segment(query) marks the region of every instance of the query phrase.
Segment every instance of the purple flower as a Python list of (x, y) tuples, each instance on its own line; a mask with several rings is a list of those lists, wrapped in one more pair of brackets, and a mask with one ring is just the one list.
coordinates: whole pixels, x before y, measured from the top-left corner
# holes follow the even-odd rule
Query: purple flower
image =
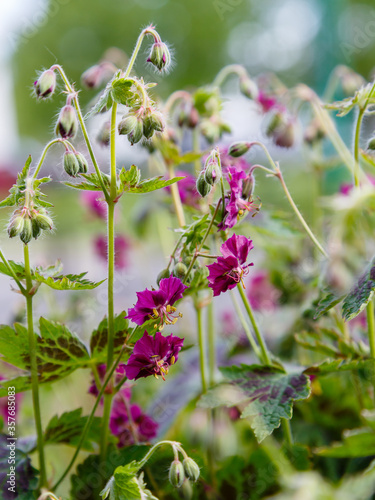
[(265, 113), (269, 111), (274, 108), (279, 106), (275, 97), (271, 96), (268, 95), (261, 91), (259, 91), (258, 95), (256, 100), (261, 107), (263, 112)]
[[(116, 269), (125, 269), (128, 265), (128, 252), (131, 246), (129, 241), (126, 237), (118, 234), (115, 238), (115, 265)], [(95, 247), (96, 253), (102, 260), (107, 261), (107, 238), (103, 235), (99, 235), (95, 240)]]
[(83, 205), (87, 207), (92, 214), (99, 218), (106, 220), (107, 218), (107, 205), (105, 201), (100, 198), (100, 193), (95, 191), (83, 191), (81, 195), (81, 200)]
[(157, 379), (159, 374), (165, 381), (165, 376), (168, 372), (169, 366), (174, 364), (178, 359), (178, 353), (182, 348), (184, 340), (171, 334), (167, 337), (163, 337), (160, 332), (156, 332), (155, 336), (149, 335), (146, 330), (143, 336), (135, 343), (132, 355), (131, 355), (125, 368), (128, 379), (133, 380), (154, 375)]
[(176, 308), (172, 306), (176, 301), (182, 298), (184, 292), (188, 287), (184, 285), (180, 279), (172, 276), (171, 277), (162, 279), (159, 285), (159, 290), (150, 290), (146, 289), (141, 292), (137, 292), (137, 302), (133, 308), (129, 309), (127, 318), (132, 320), (136, 324), (141, 325), (151, 319), (156, 319), (162, 329), (165, 324), (175, 324), (181, 314), (175, 316)]
[[(178, 182), (177, 185), (182, 203), (186, 205), (190, 206), (194, 208), (199, 208), (199, 202), (201, 198), (196, 189), (196, 181), (195, 177), (191, 174), (185, 171), (176, 171), (175, 173), (176, 177), (186, 177)], [(165, 188), (170, 193), (170, 185)]]
[(119, 438), (118, 445), (119, 448), (136, 444), (142, 442), (147, 442), (157, 436), (158, 424), (149, 416), (143, 412), (141, 408), (135, 404), (130, 405), (128, 397), (121, 397), (121, 392), (116, 396), (112, 407), (109, 426), (110, 426), (111, 433)]
[[(116, 385), (125, 375), (124, 363), (123, 365), (122, 363), (117, 366), (115, 373), (115, 377), (114, 384)], [(96, 367), (98, 374), (99, 379), (102, 384), (105, 380), (106, 370), (106, 364), (101, 364)], [(97, 398), (99, 391), (94, 378), (93, 376), (88, 392)], [(112, 394), (113, 390), (113, 383), (109, 382), (107, 386), (104, 391), (105, 394)], [(127, 394), (129, 400), (131, 396), (131, 391), (130, 387), (123, 387), (122, 391)]]
[(223, 221), (218, 226), (219, 230), (223, 230), (231, 228), (235, 225), (243, 214), (250, 211), (255, 208), (253, 202), (247, 200), (252, 194), (248, 192), (247, 185), (252, 189), (254, 182), (252, 174), (246, 174), (241, 168), (230, 166), (228, 169), (227, 178), (230, 188), (230, 197), (225, 207), (226, 215)]
[(213, 291), (215, 297), (226, 291), (234, 288), (239, 282), (243, 282), (243, 277), (248, 274), (248, 267), (253, 265), (253, 263), (245, 265), (249, 253), (253, 246), (252, 241), (244, 236), (235, 234), (224, 243), (223, 243), (220, 249), (222, 256), (218, 257), (216, 262), (207, 266), (209, 270), (209, 274), (208, 278), (209, 284)]
[(248, 286), (247, 293), (251, 306), (256, 310), (263, 310), (274, 311), (279, 304), (280, 292), (271, 282), (267, 271), (261, 270), (252, 277)]

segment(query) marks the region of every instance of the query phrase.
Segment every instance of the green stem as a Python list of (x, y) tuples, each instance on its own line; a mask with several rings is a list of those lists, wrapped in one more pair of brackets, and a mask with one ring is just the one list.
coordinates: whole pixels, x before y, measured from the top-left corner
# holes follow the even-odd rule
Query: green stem
[(27, 294), (26, 293), (26, 290), (19, 280), (18, 279), (15, 273), (10, 264), (1, 250), (0, 251), (0, 257), (6, 267), (12, 276), (20, 290), (23, 295)]
[(69, 142), (59, 138), (51, 141), (46, 145), (43, 151), (40, 159), (32, 177), (34, 179), (36, 179), (43, 164), (47, 153), (50, 147), (54, 145), (55, 144), (60, 143), (64, 145), (66, 149), (66, 147), (65, 143), (67, 143), (71, 146)]
[(235, 74), (239, 76), (247, 76), (247, 72), (243, 66), (236, 64), (232, 64), (234, 65), (229, 65), (221, 69), (215, 78), (213, 82), (213, 86), (216, 87), (220, 87), (224, 82), (231, 74)]
[(360, 166), (359, 163), (359, 149), (360, 131), (363, 118), (365, 112), (365, 108), (359, 108), (356, 124), (355, 132), (354, 147), (354, 158), (355, 162), (354, 167), (354, 185), (359, 188), (359, 180), (358, 178)]
[(39, 481), (40, 487), (45, 487), (47, 483), (45, 460), (44, 454), (43, 435), (41, 416), (39, 393), (38, 367), (37, 362), (36, 342), (33, 324), (33, 298), (30, 292), (32, 288), (32, 283), (30, 263), (29, 250), (27, 244), (24, 247), (24, 258), (26, 281), (26, 292), (25, 296), (27, 309), (27, 324), (29, 345), (31, 380), (32, 397), (35, 422), (37, 437), (37, 446), (39, 461), (40, 477)]
[(281, 420), (281, 424), (283, 432), (284, 437), (284, 441), (286, 445), (289, 450), (293, 445), (293, 438), (292, 433), (290, 420), (283, 418)]
[(246, 334), (250, 344), (253, 350), (257, 357), (261, 362), (262, 358), (262, 354), (257, 345), (246, 320), (239, 305), (236, 297), (233, 290), (230, 292), (233, 304), (236, 311), (236, 313)]
[(197, 321), (198, 339), (199, 345), (200, 363), (200, 367), (202, 387), (202, 393), (205, 393), (207, 391), (206, 374), (206, 363), (205, 358), (206, 350), (204, 334), (203, 329), (202, 314), (202, 310), (199, 306), (195, 306), (196, 313), (197, 317)]
[(77, 447), (73, 456), (70, 462), (65, 470), (62, 475), (56, 483), (52, 489), (55, 491), (65, 478), (71, 469), (74, 464), (77, 457), (93, 420), (96, 410), (100, 402), (104, 392), (107, 386), (111, 379), (114, 372), (121, 360), (121, 358), (124, 352), (124, 346), (120, 352), (110, 371), (108, 372), (97, 397), (95, 403), (87, 420), (81, 434)]
[[(175, 183), (170, 185), (171, 192), (174, 206), (179, 225), (181, 227), (185, 226), (186, 223), (185, 218), (183, 206), (181, 200), (180, 194), (178, 188), (177, 183)], [(174, 169), (172, 165), (171, 165), (167, 167), (167, 168), (170, 180), (171, 178), (172, 180), (175, 176)]]
[(372, 299), (368, 304), (366, 309), (367, 313), (368, 336), (369, 340), (370, 352), (371, 358), (373, 358), (374, 360), (372, 378), (373, 376), (374, 394), (374, 398), (375, 400), (375, 335), (374, 312), (374, 304)]
[(207, 320), (208, 342), (208, 353), (209, 357), (208, 361), (209, 367), (209, 385), (213, 386), (215, 381), (216, 361), (215, 323), (214, 303), (211, 301), (207, 308)]
[(266, 365), (270, 366), (272, 364), (265, 342), (256, 322), (251, 306), (241, 284), (242, 283), (238, 283), (237, 287), (244, 305), (249, 317), (250, 321), (252, 325), (261, 351), (262, 357), (262, 362)]

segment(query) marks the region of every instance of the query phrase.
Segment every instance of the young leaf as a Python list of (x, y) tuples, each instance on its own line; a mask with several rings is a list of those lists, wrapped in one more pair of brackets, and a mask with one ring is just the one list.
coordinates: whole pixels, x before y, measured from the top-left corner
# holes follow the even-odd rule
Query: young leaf
[[(91, 359), (97, 364), (105, 363), (107, 356), (108, 326), (108, 320), (106, 316), (101, 322), (96, 330), (93, 330), (90, 341), (90, 345)], [(115, 354), (119, 353), (121, 348), (124, 343), (129, 332), (128, 320), (125, 319), (126, 314), (125, 310), (115, 317), (114, 324), (114, 350)]]
[(375, 256), (353, 288), (345, 298), (343, 303), (342, 310), (343, 318), (347, 321), (351, 320), (361, 313), (373, 297), (375, 289)]
[[(20, 263), (17, 263), (11, 260), (8, 260), (9, 264), (11, 268), (12, 268), (18, 279), (22, 280), (26, 278), (24, 264)], [(12, 273), (11, 273), (6, 265), (1, 261), (0, 262), (0, 273), (10, 277), (13, 277)]]
[(320, 298), (319, 302), (315, 310), (314, 319), (315, 320), (319, 319), (322, 315), (326, 314), (332, 308), (343, 300), (344, 296), (340, 296), (338, 297), (333, 293), (328, 290), (324, 290), (325, 294), (324, 296)]
[(124, 78), (118, 78), (112, 81), (112, 86), (111, 95), (114, 101), (120, 104), (127, 106), (130, 99), (134, 98), (134, 92), (130, 90), (133, 84), (133, 80)]
[[(64, 182), (64, 184), (75, 189), (93, 191), (102, 191), (101, 183), (97, 174), (95, 173), (88, 174), (81, 174), (81, 177), (85, 178), (87, 182), (83, 181), (78, 184), (68, 182)], [(105, 187), (109, 189), (110, 183), (109, 177), (102, 173), (102, 179)]]
[[(40, 318), (40, 336), (37, 336), (37, 355), (39, 382), (43, 383), (56, 381), (70, 374), (78, 368), (86, 367), (90, 360), (87, 349), (77, 336), (71, 332), (65, 325)], [(11, 380), (1, 381), (0, 397), (6, 395), (8, 386), (16, 386), (16, 392), (21, 392), (31, 388), (31, 380), (28, 372), (30, 368), (30, 358), (28, 344), (28, 331), (22, 324), (14, 323), (14, 329), (5, 325), (0, 325), (0, 352), (3, 361), (13, 365), (26, 372)]]
[(105, 280), (98, 282), (93, 282), (83, 278), (88, 273), (84, 272), (78, 275), (73, 275), (71, 274), (67, 275), (47, 276), (43, 276), (43, 274), (37, 270), (35, 270), (32, 277), (35, 281), (39, 283), (43, 283), (47, 285), (51, 288), (57, 290), (83, 290), (94, 289), (101, 285)]
[(273, 367), (254, 365), (242, 365), (220, 368), (228, 384), (221, 384), (208, 391), (200, 400), (198, 406), (212, 408), (224, 405), (229, 407), (239, 405), (244, 406), (241, 416), (243, 418), (251, 417), (251, 426), (259, 442), (272, 433), (275, 428), (279, 427), (281, 418), (291, 419), (293, 402), (307, 398), (310, 393), (309, 378), (301, 372), (289, 373)]
[(134, 187), (125, 188), (123, 192), (127, 192), (137, 194), (142, 194), (147, 193), (164, 188), (173, 184), (185, 178), (183, 177), (176, 177), (171, 179), (165, 180), (162, 175), (154, 178), (148, 179), (142, 181)]
[[(84, 427), (88, 418), (87, 416), (82, 416), (82, 408), (64, 413), (60, 416), (55, 415), (48, 424), (44, 434), (44, 444), (52, 444), (61, 443), (73, 446), (77, 445), (82, 433)], [(101, 419), (98, 417), (94, 417), (89, 430), (81, 447), (85, 450), (91, 452), (95, 450), (93, 444), (98, 443), (98, 436), (100, 436), (100, 429)]]

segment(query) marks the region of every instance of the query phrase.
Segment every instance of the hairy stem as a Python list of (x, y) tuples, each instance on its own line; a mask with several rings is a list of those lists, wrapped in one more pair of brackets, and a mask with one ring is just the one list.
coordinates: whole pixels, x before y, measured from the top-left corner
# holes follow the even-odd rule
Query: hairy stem
[(24, 259), (26, 279), (26, 291), (25, 295), (27, 312), (27, 323), (29, 346), (30, 364), (32, 392), (32, 397), (37, 439), (37, 448), (39, 461), (40, 477), (39, 481), (40, 487), (46, 486), (47, 482), (45, 460), (44, 454), (43, 435), (39, 394), (39, 388), (38, 371), (36, 347), (36, 341), (33, 324), (33, 298), (30, 292), (32, 288), (32, 283), (30, 263), (29, 249), (27, 245), (24, 245)]
[(46, 145), (42, 153), (41, 157), (35, 170), (33, 175), (33, 179), (36, 179), (43, 164), (47, 153), (51, 146), (52, 146), (59, 143), (64, 145), (66, 149), (66, 144), (67, 144), (72, 147), (73, 147), (70, 143), (70, 142), (59, 138), (51, 141)]
[(286, 446), (290, 449), (293, 445), (293, 437), (292, 433), (290, 420), (283, 418), (281, 420), (281, 426), (283, 431), (284, 441)]
[(197, 321), (198, 339), (199, 344), (200, 364), (200, 368), (202, 388), (202, 393), (205, 393), (207, 391), (206, 374), (206, 362), (205, 358), (206, 350), (204, 333), (203, 328), (202, 314), (202, 310), (199, 306), (195, 306), (196, 313), (197, 317)]
[(1, 250), (0, 251), (0, 258), (3, 262), (5, 266), (8, 270), (12, 276), (15, 281), (21, 292), (21, 293), (25, 295), (26, 291), (26, 290), (17, 277), (16, 274), (12, 268), (10, 264)]
[(236, 64), (232, 64), (234, 65), (229, 65), (221, 69), (215, 78), (213, 82), (213, 86), (218, 87), (220, 87), (229, 76), (233, 74), (238, 75), (239, 77), (243, 76), (247, 76), (247, 72), (243, 66)]

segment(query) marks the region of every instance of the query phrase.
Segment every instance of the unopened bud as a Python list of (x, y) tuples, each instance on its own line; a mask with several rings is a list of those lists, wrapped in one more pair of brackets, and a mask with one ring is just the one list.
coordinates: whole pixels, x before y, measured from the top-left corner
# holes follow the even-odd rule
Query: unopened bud
[(171, 464), (169, 471), (169, 480), (172, 485), (173, 486), (177, 488), (181, 487), (184, 481), (185, 477), (184, 467), (182, 463), (178, 460), (174, 460)]
[(249, 199), (252, 195), (254, 191), (255, 185), (255, 179), (253, 174), (251, 173), (243, 180), (242, 187), (242, 198), (245, 199)]
[(231, 145), (228, 150), (228, 154), (231, 156), (236, 158), (241, 156), (247, 153), (251, 147), (251, 143), (242, 141), (243, 142), (236, 142), (232, 144)]
[(38, 225), (42, 230), (52, 230), (53, 225), (53, 221), (52, 220), (48, 215), (40, 213), (37, 213), (34, 219)]
[(169, 269), (163, 269), (158, 275), (156, 280), (158, 287), (159, 285), (161, 280), (170, 277), (170, 273)]
[(96, 138), (100, 145), (105, 146), (109, 146), (110, 142), (110, 128), (111, 126), (109, 121), (106, 121), (102, 126)]
[(192, 106), (187, 116), (187, 126), (190, 128), (194, 128), (198, 125), (199, 121), (199, 114), (197, 110), (194, 106)]
[(79, 164), (76, 156), (75, 153), (74, 153), (70, 151), (66, 151), (64, 154), (63, 161), (64, 169), (68, 175), (72, 177), (76, 177), (78, 175), (79, 171)]
[(355, 72), (349, 68), (346, 68), (342, 77), (342, 87), (343, 91), (346, 96), (353, 96), (358, 89), (363, 86), (366, 82), (364, 78), (359, 74)]
[(74, 138), (77, 133), (78, 129), (78, 122), (76, 114), (74, 107), (68, 104), (63, 107), (60, 112), (57, 122), (55, 131), (56, 135), (61, 135), (62, 138), (66, 139), (70, 138)]
[(309, 144), (312, 145), (317, 142), (325, 138), (325, 132), (318, 121), (317, 120), (313, 120), (306, 128), (304, 135), (304, 141)]
[(169, 50), (166, 44), (160, 41), (156, 41), (153, 45), (149, 56), (146, 62), (150, 62), (152, 64), (160, 71), (166, 70), (169, 66), (171, 62), (171, 58)]
[(96, 88), (100, 86), (103, 80), (103, 69), (101, 65), (94, 65), (86, 70), (81, 76), (81, 80), (84, 86), (88, 88)]
[(128, 115), (118, 123), (118, 130), (120, 135), (127, 135), (133, 131), (137, 125), (138, 121), (136, 116), (134, 115)]
[(204, 172), (204, 177), (207, 183), (211, 185), (212, 186), (215, 184), (220, 180), (221, 176), (221, 171), (217, 163), (217, 162), (212, 161), (205, 167)]
[(271, 115), (267, 124), (266, 131), (266, 135), (269, 137), (273, 134), (277, 127), (278, 127), (285, 122), (283, 113), (279, 112), (281, 111), (276, 111), (271, 114)]
[(139, 142), (142, 139), (143, 135), (143, 123), (142, 119), (138, 118), (137, 123), (135, 127), (128, 135), (128, 139), (132, 145)]
[(40, 75), (38, 79), (34, 84), (35, 92), (36, 96), (40, 99), (45, 99), (52, 95), (55, 90), (56, 86), (56, 76), (53, 70), (50, 69), (45, 71)]
[(294, 124), (291, 120), (286, 123), (279, 126), (274, 130), (273, 135), (273, 142), (278, 146), (286, 148), (289, 148), (293, 146), (295, 137), (295, 129)]
[(200, 469), (198, 465), (192, 458), (188, 457), (183, 460), (183, 465), (185, 473), (187, 477), (195, 482), (197, 481), (200, 475)]
[(375, 149), (375, 137), (374, 137), (370, 139), (367, 145), (367, 150), (374, 151)]
[(32, 227), (32, 234), (33, 238), (37, 239), (41, 234), (42, 233), (42, 229), (38, 224), (35, 218), (33, 218), (31, 219)]
[(14, 216), (10, 222), (7, 230), (8, 230), (9, 237), (12, 238), (20, 234), (23, 228), (24, 224), (24, 218), (21, 216)]
[(76, 152), (75, 155), (79, 165), (79, 168), (78, 173), (81, 174), (86, 174), (88, 171), (88, 163), (84, 155), (79, 152)]
[(23, 228), (20, 234), (20, 238), (22, 242), (26, 245), (30, 242), (33, 236), (33, 229), (31, 220), (28, 217), (24, 219), (24, 223)]
[(206, 181), (204, 176), (204, 172), (202, 171), (199, 175), (196, 182), (196, 188), (198, 192), (203, 198), (207, 196), (210, 193), (211, 189), (211, 185)]
[(244, 76), (240, 78), (240, 90), (243, 95), (252, 100), (257, 98), (258, 96), (258, 88), (256, 84), (252, 79), (247, 76)]
[(183, 262), (179, 262), (174, 266), (173, 271), (173, 275), (177, 278), (181, 279), (181, 280), (185, 278), (186, 275), (188, 270), (186, 266)]

